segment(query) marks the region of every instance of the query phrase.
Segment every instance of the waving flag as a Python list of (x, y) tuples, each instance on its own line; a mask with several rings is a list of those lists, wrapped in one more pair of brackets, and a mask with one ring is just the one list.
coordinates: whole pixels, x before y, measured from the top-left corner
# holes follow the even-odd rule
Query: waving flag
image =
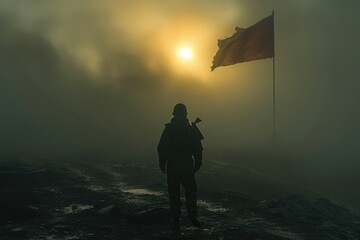
[(222, 40), (218, 40), (218, 45), (219, 49), (213, 59), (211, 70), (213, 71), (216, 67), (232, 65), (238, 63), (251, 61), (268, 58), (274, 57), (274, 15), (272, 14), (253, 25), (245, 29), (237, 27), (235, 28), (236, 32), (230, 37)]

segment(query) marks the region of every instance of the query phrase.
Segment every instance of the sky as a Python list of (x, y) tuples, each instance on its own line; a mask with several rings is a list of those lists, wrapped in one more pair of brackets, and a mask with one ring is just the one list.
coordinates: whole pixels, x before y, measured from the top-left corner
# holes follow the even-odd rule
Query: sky
[[(217, 49), (217, 40), (232, 36), (236, 26), (246, 28), (275, 11), (275, 41), (277, 141), (284, 151), (307, 151), (306, 157), (297, 159), (322, 166), (325, 161), (331, 174), (342, 166), (344, 172), (359, 166), (360, 127), (358, 65), (360, 34), (358, 9), (360, 4), (357, 0), (328, 0), (273, 0), (170, 1), (160, 0), (137, 1), (89, 0), (68, 1), (24, 0), (1, 0), (0, 8), (0, 156), (40, 157), (136, 159), (142, 157), (150, 161), (157, 161), (156, 146), (165, 123), (170, 120), (173, 106), (179, 102), (187, 104), (190, 120), (200, 117), (203, 121), (199, 125), (205, 137), (205, 154), (223, 150), (256, 149), (268, 145), (272, 139), (272, 59), (262, 60), (218, 68), (211, 72), (210, 66)], [(190, 60), (178, 57), (178, 50), (183, 47), (191, 48), (193, 56)]]

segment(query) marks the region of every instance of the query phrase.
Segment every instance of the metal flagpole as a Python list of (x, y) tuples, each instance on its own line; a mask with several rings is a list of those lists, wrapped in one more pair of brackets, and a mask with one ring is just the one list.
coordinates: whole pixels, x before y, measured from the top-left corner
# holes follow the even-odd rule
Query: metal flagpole
[(274, 48), (273, 65), (273, 137), (275, 137), (276, 133), (276, 117), (275, 98), (275, 20), (274, 11), (272, 11), (274, 23)]

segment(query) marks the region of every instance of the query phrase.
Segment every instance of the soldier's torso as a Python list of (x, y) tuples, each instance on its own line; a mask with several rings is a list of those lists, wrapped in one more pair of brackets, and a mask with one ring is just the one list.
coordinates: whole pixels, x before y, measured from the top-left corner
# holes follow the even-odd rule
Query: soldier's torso
[(193, 128), (187, 123), (182, 124), (170, 124), (166, 126), (168, 131), (167, 143), (169, 156), (167, 165), (167, 169), (168, 173), (175, 172), (193, 172), (192, 144), (192, 134)]

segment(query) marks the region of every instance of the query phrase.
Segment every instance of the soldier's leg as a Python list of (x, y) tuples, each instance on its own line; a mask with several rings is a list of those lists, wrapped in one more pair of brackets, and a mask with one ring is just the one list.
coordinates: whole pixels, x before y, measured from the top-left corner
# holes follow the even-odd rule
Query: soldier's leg
[(182, 184), (185, 189), (186, 199), (186, 206), (188, 214), (188, 216), (196, 216), (198, 211), (197, 204), (197, 195), (196, 197), (197, 190), (197, 186), (195, 178), (194, 173), (184, 173), (186, 174), (182, 174), (181, 179)]
[(176, 219), (180, 218), (181, 214), (181, 209), (180, 190), (180, 177), (178, 174), (174, 173), (175, 174), (167, 174), (168, 189), (170, 206), (171, 212), (174, 219)]

